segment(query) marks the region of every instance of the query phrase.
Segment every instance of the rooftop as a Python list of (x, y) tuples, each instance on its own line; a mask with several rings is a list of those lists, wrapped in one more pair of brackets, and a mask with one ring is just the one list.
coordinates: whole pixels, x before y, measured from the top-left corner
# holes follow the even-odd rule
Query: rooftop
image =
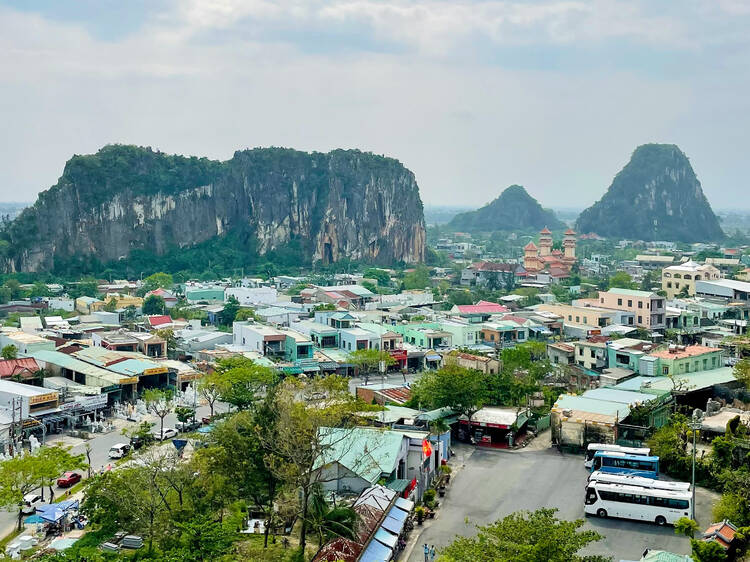
[(616, 288), (610, 288), (607, 292), (611, 294), (639, 297), (646, 298), (656, 296), (654, 292), (630, 289)]
[(708, 347), (699, 345), (695, 345), (691, 346), (684, 346), (684, 349), (680, 349), (681, 346), (670, 349), (661, 349), (650, 353), (651, 356), (657, 357), (663, 359), (682, 359), (699, 356), (704, 354), (723, 351), (719, 348)]

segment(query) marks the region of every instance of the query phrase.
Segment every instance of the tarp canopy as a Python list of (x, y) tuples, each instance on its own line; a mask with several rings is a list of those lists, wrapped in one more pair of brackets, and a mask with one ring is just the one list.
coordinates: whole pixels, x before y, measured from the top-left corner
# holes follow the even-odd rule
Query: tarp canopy
[(366, 549), (362, 554), (359, 560), (361, 562), (387, 562), (391, 560), (392, 554), (391, 549), (379, 542), (375, 540), (370, 542)]
[(35, 509), (38, 515), (47, 522), (57, 522), (63, 518), (65, 514), (72, 510), (77, 510), (79, 506), (79, 500), (66, 500), (58, 503), (40, 505)]

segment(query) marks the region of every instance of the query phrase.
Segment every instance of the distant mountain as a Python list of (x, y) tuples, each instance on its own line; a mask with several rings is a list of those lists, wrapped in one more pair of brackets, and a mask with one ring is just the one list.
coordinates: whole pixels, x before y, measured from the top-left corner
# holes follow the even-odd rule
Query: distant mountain
[(507, 188), (493, 201), (477, 210), (458, 214), (448, 225), (450, 229), (468, 231), (498, 231), (539, 230), (545, 227), (552, 229), (562, 229), (566, 226), (555, 216), (554, 212), (543, 208), (536, 199), (530, 196), (521, 185), (512, 185)]
[(674, 144), (648, 144), (637, 147), (629, 162), (616, 176), (603, 198), (581, 213), (575, 226), (579, 233), (595, 232), (601, 236), (645, 240), (664, 240), (686, 242), (716, 241), (723, 238), (724, 234), (686, 155)]
[(450, 222), (457, 214), (474, 209), (473, 207), (467, 206), (437, 206), (424, 204), (424, 217), (426, 225), (441, 225)]

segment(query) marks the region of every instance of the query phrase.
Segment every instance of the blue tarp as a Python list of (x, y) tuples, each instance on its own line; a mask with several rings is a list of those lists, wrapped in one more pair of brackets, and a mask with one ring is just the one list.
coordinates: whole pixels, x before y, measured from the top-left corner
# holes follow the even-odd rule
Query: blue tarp
[(393, 533), (398, 535), (401, 531), (404, 525), (404, 522), (398, 520), (391, 517), (387, 517), (382, 521), (381, 527)]
[(391, 560), (392, 554), (391, 549), (377, 541), (371, 541), (359, 559), (359, 562), (387, 562)]
[(403, 498), (398, 497), (395, 502), (395, 505), (404, 510), (408, 512), (414, 507), (414, 502), (411, 501), (404, 498)]
[(390, 510), (386, 516), (391, 517), (399, 521), (405, 521), (408, 515), (408, 512), (394, 505)]
[(79, 504), (78, 500), (66, 500), (57, 503), (40, 505), (36, 509), (37, 514), (46, 521), (51, 522), (56, 522), (63, 518), (64, 515), (70, 510), (78, 508)]

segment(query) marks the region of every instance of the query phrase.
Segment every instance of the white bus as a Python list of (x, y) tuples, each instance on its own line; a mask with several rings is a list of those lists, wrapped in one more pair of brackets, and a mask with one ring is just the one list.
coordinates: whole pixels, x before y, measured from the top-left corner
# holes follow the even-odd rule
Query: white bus
[(691, 509), (691, 492), (684, 490), (667, 490), (650, 488), (639, 486), (591, 481), (586, 488), (584, 511), (588, 515), (596, 515), (600, 517), (612, 517), (654, 522), (659, 525), (673, 524), (681, 517), (690, 517)]
[(620, 484), (644, 487), (644, 488), (679, 491), (689, 491), (691, 486), (689, 482), (666, 481), (625, 474), (619, 474), (607, 473), (600, 471), (594, 471), (588, 478), (589, 483), (595, 481), (599, 483)]
[(646, 448), (626, 447), (614, 444), (590, 443), (587, 448), (584, 464), (585, 468), (591, 468), (595, 454), (599, 451), (608, 452), (621, 452), (634, 455), (647, 456), (650, 454), (650, 448)]

